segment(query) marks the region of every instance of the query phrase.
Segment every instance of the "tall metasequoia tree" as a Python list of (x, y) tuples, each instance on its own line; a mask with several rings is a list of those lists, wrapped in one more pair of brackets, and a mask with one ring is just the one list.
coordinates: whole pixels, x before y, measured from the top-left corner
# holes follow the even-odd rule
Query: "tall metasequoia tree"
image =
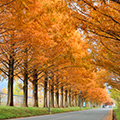
[[(8, 94), (7, 105), (9, 106), (13, 106), (13, 85), (14, 77), (17, 76), (18, 72), (16, 71), (18, 67), (21, 63), (21, 60), (19, 56), (20, 50), (18, 47), (17, 49), (18, 45), (16, 43), (16, 41), (11, 42), (11, 41), (5, 44), (1, 45), (0, 51), (1, 53), (0, 61), (0, 65), (2, 65), (1, 69), (0, 67), (0, 72), (1, 70), (3, 74), (4, 73), (5, 76), (8, 77)], [(11, 39), (13, 39), (12, 36)]]
[(78, 99), (78, 106), (81, 107), (81, 103), (80, 105), (81, 101), (81, 96), (79, 92)]
[[(33, 105), (34, 107), (38, 107), (38, 87), (41, 83), (41, 80), (40, 80), (43, 76), (44, 78), (43, 71), (42, 72), (40, 68), (39, 70), (39, 64), (37, 65), (36, 66), (33, 62), (34, 66), (32, 67), (32, 71), (30, 71), (34, 74), (30, 76), (32, 76), (32, 80), (29, 81), (32, 82), (33, 90), (33, 95), (34, 101)], [(39, 97), (40, 97), (40, 96), (39, 95)]]
[(45, 74), (44, 77), (44, 103), (43, 107), (48, 107), (47, 100), (47, 88), (48, 84), (47, 86), (48, 82), (48, 72), (46, 71), (43, 73)]
[(38, 77), (37, 70), (35, 68), (33, 71), (33, 90), (34, 102), (33, 106), (36, 107), (38, 107)]
[[(8, 106), (12, 106), (14, 105), (13, 102), (13, 85), (14, 75), (15, 65), (14, 67), (15, 63), (15, 58), (14, 58), (16, 53), (15, 52), (15, 44), (16, 42), (15, 37), (14, 26), (11, 22), (11, 20), (13, 17), (14, 16), (10, 15), (12, 13), (8, 10), (10, 9), (10, 5), (14, 2), (12, 1), (0, 1), (0, 35), (1, 33), (0, 37), (1, 41), (0, 42), (1, 48), (0, 52), (1, 56), (0, 59), (1, 63), (4, 67), (0, 68), (0, 69), (4, 74), (8, 76), (8, 93), (7, 104)], [(5, 18), (7, 17), (8, 19)]]
[(75, 106), (75, 98), (74, 91), (72, 91), (72, 106)]
[(67, 101), (68, 95), (67, 97), (68, 93), (68, 91), (69, 90), (65, 89), (65, 107), (68, 107), (68, 99)]
[(54, 107), (54, 75), (52, 74), (51, 78), (50, 82), (51, 80), (51, 107)]
[(23, 72), (24, 76), (24, 80), (23, 83), (24, 81), (23, 94), (23, 105), (24, 107), (28, 107), (28, 50), (26, 47), (25, 51), (25, 55), (24, 64), (24, 74)]
[(63, 102), (63, 86), (61, 86), (61, 102), (60, 107), (64, 107)]
[[(11, 41), (7, 43), (2, 45), (1, 46), (0, 50), (1, 54), (0, 61), (0, 65), (2, 65), (2, 68), (1, 66), (0, 71), (2, 71), (7, 78), (8, 76), (8, 94), (7, 105), (9, 106), (13, 106), (13, 85), (14, 77), (17, 76), (18, 72), (17, 74), (17, 71), (16, 71), (21, 62), (21, 61), (18, 54), (19, 54), (20, 50), (18, 47), (17, 49), (18, 45), (16, 43), (16, 41), (11, 42)], [(13, 39), (12, 36), (11, 39)]]
[(75, 90), (75, 106), (77, 106), (77, 92)]
[(71, 88), (69, 88), (69, 107), (71, 107)]
[(55, 92), (56, 100), (56, 107), (59, 107), (59, 77), (60, 76), (56, 75), (56, 88)]
[[(9, 60), (9, 66), (8, 79), (8, 94), (7, 105), (9, 106), (13, 106), (13, 87), (14, 73), (14, 49), (12, 48), (10, 52), (11, 52)], [(13, 44), (12, 47), (14, 46)]]

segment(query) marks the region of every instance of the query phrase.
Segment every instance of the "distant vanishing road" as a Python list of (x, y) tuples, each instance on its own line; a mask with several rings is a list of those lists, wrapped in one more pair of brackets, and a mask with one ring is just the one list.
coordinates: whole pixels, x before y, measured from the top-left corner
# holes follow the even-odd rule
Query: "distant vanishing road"
[(32, 117), (23, 118), (15, 119), (11, 119), (14, 120), (112, 120), (111, 115), (111, 110), (108, 108), (101, 108), (99, 109), (95, 109), (89, 110), (79, 111), (71, 112), (63, 113), (48, 115), (44, 115)]

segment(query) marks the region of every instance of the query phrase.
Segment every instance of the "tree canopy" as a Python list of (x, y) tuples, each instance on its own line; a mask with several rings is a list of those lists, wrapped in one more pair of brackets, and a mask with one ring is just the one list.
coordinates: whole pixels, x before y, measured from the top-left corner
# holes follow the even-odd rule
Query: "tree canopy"
[[(34, 106), (38, 107), (38, 86), (39, 84), (44, 87), (44, 107), (47, 107), (47, 91), (50, 86), (51, 92), (51, 98), (53, 102), (56, 95), (57, 103), (57, 107), (59, 107), (59, 95), (61, 95), (61, 100), (64, 92), (65, 95), (65, 106), (67, 106), (67, 97), (69, 92), (69, 101), (75, 99), (75, 105), (76, 103), (77, 95), (80, 96), (80, 91), (82, 91), (82, 99), (94, 102), (102, 103), (110, 100), (107, 92), (105, 88), (105, 83), (107, 83), (113, 87), (116, 87), (115, 82), (119, 87), (119, 81), (120, 71), (119, 67), (120, 63), (120, 53), (119, 49), (120, 35), (119, 37), (120, 29), (120, 18), (119, 14), (120, 12), (119, 1), (114, 1), (114, 0), (107, 2), (107, 1), (77, 0), (69, 0), (65, 1), (57, 0), (0, 0), (0, 70), (0, 74), (5, 76), (5, 78), (8, 78), (8, 100), (7, 105), (13, 106), (13, 83), (19, 79), (23, 82), (22, 88), (23, 90), (23, 106), (28, 106), (27, 102), (28, 94), (28, 87), (29, 81), (33, 90), (34, 102)], [(48, 85), (49, 77), (51, 78), (51, 82), (49, 87)], [(19, 93), (19, 88), (15, 84), (15, 88)], [(60, 105), (63, 106), (63, 100)], [(51, 106), (54, 106), (54, 101)]]

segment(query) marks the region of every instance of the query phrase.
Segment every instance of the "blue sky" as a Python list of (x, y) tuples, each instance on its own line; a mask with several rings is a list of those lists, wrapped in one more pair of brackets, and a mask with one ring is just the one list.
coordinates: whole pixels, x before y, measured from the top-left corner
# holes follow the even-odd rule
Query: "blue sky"
[(0, 80), (0, 91), (2, 91), (3, 87), (6, 87), (7, 89), (7, 80), (5, 80), (1, 82)]

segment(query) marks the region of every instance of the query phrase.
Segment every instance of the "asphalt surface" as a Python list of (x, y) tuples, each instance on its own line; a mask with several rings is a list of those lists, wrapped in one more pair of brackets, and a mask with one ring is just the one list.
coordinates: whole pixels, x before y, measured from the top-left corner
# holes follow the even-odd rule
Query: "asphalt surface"
[(110, 116), (111, 113), (109, 108), (102, 108), (98, 109), (94, 109), (90, 110), (79, 111), (71, 112), (63, 113), (48, 115), (44, 115), (32, 117), (25, 118), (13, 119), (11, 120), (112, 120)]

